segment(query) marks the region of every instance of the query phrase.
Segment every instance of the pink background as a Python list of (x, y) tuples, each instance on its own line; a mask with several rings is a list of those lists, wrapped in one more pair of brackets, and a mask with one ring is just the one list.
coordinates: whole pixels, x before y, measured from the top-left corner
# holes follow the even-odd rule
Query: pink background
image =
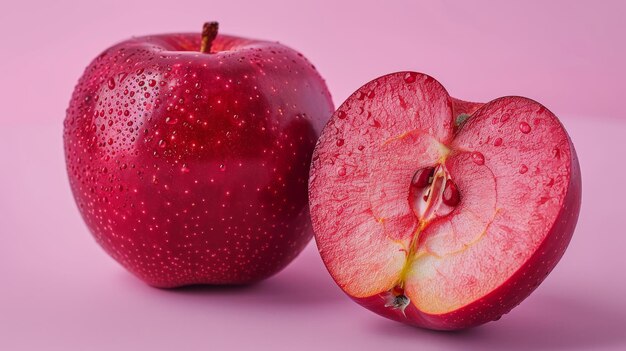
[[(372, 349), (397, 349), (401, 347), (423, 350), (464, 349), (537, 349), (626, 350), (626, 217), (624, 210), (625, 189), (623, 185), (626, 120), (624, 114), (626, 63), (626, 2), (616, 1), (533, 1), (498, 3), (494, 1), (456, 2), (397, 1), (383, 6), (378, 2), (298, 1), (175, 1), (82, 1), (3, 1), (0, 5), (0, 166), (0, 350), (137, 349), (253, 349), (257, 350)], [(408, 69), (426, 72), (440, 80), (455, 97), (483, 101), (513, 93), (537, 99), (553, 110), (567, 127), (579, 154), (583, 175), (583, 205), (576, 234), (561, 263), (531, 297), (498, 322), (464, 332), (442, 333), (420, 330), (384, 320), (351, 302), (331, 281), (312, 243), (292, 265), (276, 276), (260, 284), (243, 288), (209, 287), (166, 291), (149, 288), (119, 267), (93, 242), (72, 200), (64, 168), (62, 148), (62, 121), (73, 86), (89, 61), (109, 45), (133, 35), (180, 31), (198, 31), (205, 20), (220, 20), (222, 32), (282, 41), (304, 53), (325, 76), (337, 105), (363, 83), (381, 74)]]

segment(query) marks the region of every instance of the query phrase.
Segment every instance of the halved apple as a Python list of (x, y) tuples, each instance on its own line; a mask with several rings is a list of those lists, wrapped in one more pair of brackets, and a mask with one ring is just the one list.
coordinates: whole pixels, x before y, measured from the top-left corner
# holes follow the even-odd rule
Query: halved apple
[(466, 102), (451, 98), (442, 85), (430, 76), (413, 72), (400, 72), (378, 78), (363, 86), (342, 104), (325, 127), (314, 152), (309, 182), (309, 200), (316, 241), (325, 265), (339, 286), (358, 303), (388, 318), (427, 328), (448, 330), (472, 327), (501, 317), (530, 294), (554, 267), (565, 251), (577, 222), (581, 198), (581, 179), (578, 161), (571, 140), (555, 115), (539, 103), (523, 97), (503, 97), (484, 104)]

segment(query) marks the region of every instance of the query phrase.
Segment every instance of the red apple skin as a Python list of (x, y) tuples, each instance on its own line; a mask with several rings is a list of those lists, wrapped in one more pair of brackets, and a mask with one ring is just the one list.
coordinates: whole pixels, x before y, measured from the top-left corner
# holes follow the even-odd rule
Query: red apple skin
[[(343, 290), (353, 301), (386, 318), (414, 326), (436, 330), (456, 330), (474, 327), (492, 321), (500, 320), (501, 316), (509, 312), (531, 294), (547, 276), (562, 257), (572, 237), (578, 218), (581, 205), (582, 187), (580, 168), (575, 148), (566, 132), (569, 160), (569, 177), (565, 195), (555, 220), (544, 239), (531, 256), (506, 281), (484, 296), (468, 304), (447, 313), (439, 314), (432, 314), (421, 311), (411, 302), (404, 311), (387, 307), (384, 292), (367, 297), (356, 297)], [(450, 97), (446, 91), (453, 117), (467, 113), (469, 121), (483, 110), (493, 105), (519, 98), (513, 96), (496, 99), (486, 104), (465, 101)], [(316, 197), (315, 188), (310, 181), (318, 177), (316, 173), (326, 160), (320, 158), (320, 145), (325, 137), (332, 138), (332, 134), (324, 131), (314, 151), (309, 186), (309, 200), (313, 210), (321, 208), (324, 212), (323, 206), (313, 206), (317, 201), (312, 201), (312, 197)], [(368, 92), (375, 91), (377, 84), (375, 79), (355, 92), (344, 104), (354, 103), (356, 95), (361, 100)], [(432, 82), (433, 78), (420, 73), (410, 72), (399, 72), (378, 78), (396, 79), (422, 77)], [(320, 240), (317, 234), (322, 231), (317, 213), (313, 213), (313, 222), (319, 248)], [(340, 117), (342, 106), (331, 117), (327, 127), (340, 119), (346, 119), (345, 111)], [(320, 251), (329, 271), (337, 284), (341, 287), (345, 284), (338, 280), (325, 258), (324, 252)], [(464, 127), (464, 123), (454, 127), (454, 134)], [(521, 98), (537, 104), (541, 105), (529, 99)], [(545, 107), (540, 107), (546, 111)]]
[(107, 49), (89, 65), (75, 88), (64, 124), (64, 143), (68, 175), (76, 203), (93, 236), (109, 255), (142, 280), (155, 287), (175, 287), (193, 284), (240, 284), (254, 282), (275, 274), (296, 257), (312, 237), (307, 199), (307, 182), (310, 157), (319, 132), (334, 109), (327, 87), (313, 66), (300, 53), (277, 43), (219, 35), (212, 43), (210, 53), (200, 53), (200, 34), (167, 34), (134, 38)]

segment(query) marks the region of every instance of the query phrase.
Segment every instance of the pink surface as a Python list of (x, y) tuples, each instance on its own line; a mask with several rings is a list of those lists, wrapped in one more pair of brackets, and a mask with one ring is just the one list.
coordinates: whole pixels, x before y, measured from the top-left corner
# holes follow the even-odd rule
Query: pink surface
[[(618, 151), (626, 148), (623, 111), (626, 52), (623, 42), (625, 6), (623, 2), (523, 2), (508, 4), (480, 1), (471, 6), (464, 3), (396, 2), (381, 8), (363, 0), (359, 5), (327, 1), (255, 3), (190, 1), (180, 0), (168, 3), (119, 1), (94, 4), (83, 2), (3, 2), (0, 6), (0, 30), (3, 48), (0, 57), (0, 95), (2, 103), (0, 149), (0, 350), (130, 349), (176, 349), (373, 349), (407, 347), (423, 350), (462, 349), (567, 349), (622, 350), (626, 348), (626, 265), (623, 204), (626, 189), (618, 184), (626, 168)], [(407, 69), (429, 72), (443, 83), (453, 96), (481, 101), (508, 94), (524, 95), (541, 101), (559, 115), (577, 147), (583, 175), (583, 203), (579, 224), (570, 247), (555, 270), (530, 298), (496, 323), (460, 333), (437, 333), (416, 329), (385, 320), (351, 302), (332, 282), (312, 244), (295, 262), (277, 276), (257, 285), (241, 288), (208, 287), (167, 291), (149, 288), (123, 270), (96, 245), (81, 220), (70, 193), (62, 158), (62, 121), (73, 86), (89, 60), (110, 45), (131, 35), (178, 31), (196, 31), (206, 19), (218, 19), (225, 33), (279, 40), (303, 52), (326, 78), (337, 105), (368, 79), (393, 71)]]

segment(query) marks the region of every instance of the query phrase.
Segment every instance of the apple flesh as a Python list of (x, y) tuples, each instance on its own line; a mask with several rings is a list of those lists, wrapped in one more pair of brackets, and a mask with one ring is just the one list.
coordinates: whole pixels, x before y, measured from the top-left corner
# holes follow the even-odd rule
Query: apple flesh
[(75, 88), (64, 124), (64, 145), (70, 184), (81, 214), (98, 243), (115, 259), (130, 271), (152, 286), (173, 287), (192, 284), (242, 284), (266, 278), (286, 266), (304, 247), (312, 236), (307, 199), (307, 185), (311, 154), (320, 131), (334, 109), (325, 83), (312, 65), (299, 53), (281, 44), (217, 34), (217, 26), (206, 26), (202, 37), (199, 33), (155, 35), (130, 39), (107, 49), (89, 65)]
[(324, 263), (338, 285), (358, 303), (387, 318), (431, 329), (450, 330), (472, 327), (498, 318), (518, 304), (536, 288), (561, 258), (572, 236), (579, 212), (581, 199), (581, 177), (576, 153), (569, 137), (555, 115), (539, 103), (523, 97), (503, 97), (484, 104), (471, 103), (451, 98), (441, 84), (429, 76), (413, 72), (400, 72), (375, 79), (351, 95), (334, 114), (325, 127), (314, 151), (309, 183), (309, 200), (316, 241)]

